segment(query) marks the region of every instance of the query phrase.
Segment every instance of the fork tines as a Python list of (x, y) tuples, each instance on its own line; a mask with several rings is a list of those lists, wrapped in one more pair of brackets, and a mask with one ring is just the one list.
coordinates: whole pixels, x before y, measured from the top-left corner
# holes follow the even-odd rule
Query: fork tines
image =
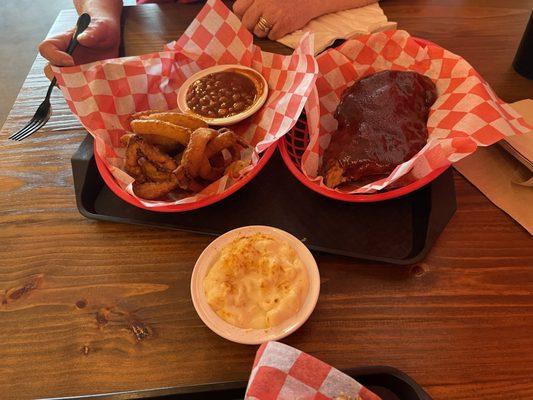
[(32, 118), (25, 126), (15, 133), (8, 138), (17, 141), (21, 141), (23, 140), (37, 131), (49, 120), (51, 113), (51, 106), (49, 101), (45, 100), (41, 104)]

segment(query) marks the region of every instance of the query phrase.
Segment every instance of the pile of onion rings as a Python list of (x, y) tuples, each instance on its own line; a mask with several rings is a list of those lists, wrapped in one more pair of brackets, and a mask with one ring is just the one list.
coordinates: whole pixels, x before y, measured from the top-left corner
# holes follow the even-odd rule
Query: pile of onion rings
[(238, 178), (240, 171), (251, 163), (240, 159), (241, 150), (249, 146), (239, 136), (229, 129), (223, 128), (218, 130), (212, 129), (202, 120), (193, 116), (173, 111), (167, 112), (148, 110), (131, 115), (130, 129), (133, 133), (124, 134), (120, 140), (126, 148), (124, 170), (135, 179), (132, 186), (135, 194), (139, 197), (150, 200), (163, 199), (173, 192), (194, 193), (200, 192), (203, 188), (227, 174), (234, 179)]

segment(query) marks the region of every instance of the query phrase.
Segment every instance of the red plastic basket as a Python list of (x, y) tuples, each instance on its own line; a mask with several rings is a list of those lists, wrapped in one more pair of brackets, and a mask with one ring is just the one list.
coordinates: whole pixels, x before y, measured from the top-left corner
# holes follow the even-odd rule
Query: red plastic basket
[(307, 178), (301, 170), (301, 158), (305, 149), (309, 142), (309, 138), (305, 114), (302, 113), (301, 117), (291, 131), (278, 141), (278, 146), (283, 160), (290, 171), (299, 181), (312, 190), (318, 193), (331, 198), (348, 202), (374, 202), (386, 200), (398, 197), (412, 192), (431, 182), (444, 172), (448, 167), (443, 167), (436, 170), (422, 178), (408, 185), (387, 191), (369, 194), (351, 194), (341, 193), (331, 189), (323, 187)]
[[(306, 119), (303, 112), (298, 121), (291, 131), (278, 141), (278, 146), (283, 159), (286, 165), (292, 173), (299, 181), (312, 190), (323, 195), (331, 198), (348, 202), (374, 202), (386, 200), (402, 196), (412, 192), (431, 182), (444, 172), (448, 167), (443, 167), (435, 170), (426, 176), (408, 185), (398, 188), (386, 191), (369, 194), (349, 194), (341, 193), (325, 187), (320, 186), (306, 177), (301, 170), (301, 158), (305, 149), (309, 142), (309, 137)], [(414, 39), (424, 46), (432, 42), (419, 38)]]
[(273, 154), (276, 148), (274, 143), (262, 154), (256, 166), (247, 174), (228, 189), (221, 193), (207, 197), (195, 202), (175, 205), (168, 205), (152, 207), (148, 207), (142, 204), (139, 200), (123, 190), (117, 183), (99, 155), (96, 152), (96, 145), (94, 148), (94, 155), (97, 167), (104, 181), (113, 193), (126, 202), (137, 207), (151, 211), (166, 212), (179, 212), (190, 211), (210, 205), (219, 201), (231, 195), (244, 186), (254, 178), (267, 163)]

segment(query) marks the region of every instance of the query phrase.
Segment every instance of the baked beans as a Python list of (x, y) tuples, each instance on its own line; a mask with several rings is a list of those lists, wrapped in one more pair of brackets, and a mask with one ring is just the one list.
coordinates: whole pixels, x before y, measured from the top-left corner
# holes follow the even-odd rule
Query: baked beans
[(252, 79), (241, 73), (230, 71), (223, 71), (207, 75), (193, 82), (187, 91), (186, 100), (188, 107), (197, 114), (205, 117), (214, 118), (220, 118), (227, 117), (238, 114), (246, 110), (252, 106), (258, 94), (256, 87)]

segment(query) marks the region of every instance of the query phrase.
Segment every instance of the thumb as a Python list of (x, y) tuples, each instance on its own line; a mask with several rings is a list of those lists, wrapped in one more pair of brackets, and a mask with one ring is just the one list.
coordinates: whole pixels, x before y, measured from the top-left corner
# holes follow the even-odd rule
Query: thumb
[(96, 24), (92, 23), (86, 28), (86, 30), (79, 35), (77, 39), (79, 43), (83, 46), (88, 47), (95, 47), (99, 44), (100, 40), (100, 36), (99, 30)]
[(98, 48), (102, 49), (109, 48), (115, 45), (117, 41), (117, 33), (110, 24), (100, 20), (94, 20), (87, 28), (87, 29), (78, 36), (78, 41), (82, 46), (90, 48)]

